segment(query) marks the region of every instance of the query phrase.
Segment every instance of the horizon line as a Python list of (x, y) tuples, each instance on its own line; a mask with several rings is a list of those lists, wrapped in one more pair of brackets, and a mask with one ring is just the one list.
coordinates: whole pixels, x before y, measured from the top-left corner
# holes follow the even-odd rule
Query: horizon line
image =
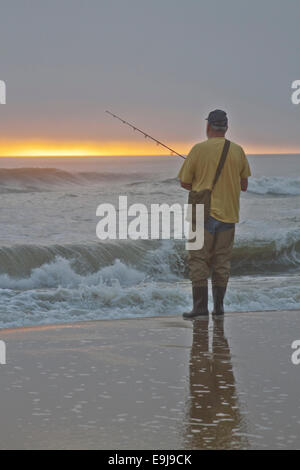
[[(15, 155), (0, 155), (0, 158), (92, 158), (123, 157), (180, 157), (175, 154), (156, 154), (152, 153), (142, 154), (134, 154), (136, 155), (128, 154), (115, 154), (109, 154), (89, 155), (85, 154), (77, 155), (65, 155), (61, 154), (43, 155), (21, 155), (23, 154)], [(278, 152), (270, 153), (272, 152), (249, 153), (245, 152), (247, 156), (274, 156), (289, 155), (293, 156), (300, 155), (300, 151), (298, 152), (282, 152), (276, 153)], [(188, 154), (182, 154), (186, 157)]]
[[(14, 141), (5, 140), (0, 142), (0, 157), (3, 158), (64, 157), (111, 157), (129, 157), (134, 156), (145, 157), (157, 155), (163, 156), (172, 155), (172, 150), (174, 149), (173, 155), (176, 156), (178, 152), (182, 155), (186, 156), (190, 150), (199, 140), (196, 139), (190, 142), (174, 141), (167, 143), (173, 148), (169, 151), (150, 142), (124, 141), (104, 141), (100, 142), (94, 141), (89, 141), (69, 140), (59, 141), (40, 139), (27, 139), (23, 141)], [(242, 146), (247, 155), (284, 155), (300, 154), (300, 149), (295, 146), (288, 146), (280, 145), (278, 146), (256, 145), (244, 143)]]

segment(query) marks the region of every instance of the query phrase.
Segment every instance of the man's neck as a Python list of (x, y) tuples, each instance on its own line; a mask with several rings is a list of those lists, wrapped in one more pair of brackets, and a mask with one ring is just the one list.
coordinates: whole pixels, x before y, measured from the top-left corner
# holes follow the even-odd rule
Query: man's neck
[(211, 133), (208, 137), (208, 139), (213, 138), (219, 137), (220, 138), (225, 138), (225, 134), (223, 133), (213, 132), (215, 133)]

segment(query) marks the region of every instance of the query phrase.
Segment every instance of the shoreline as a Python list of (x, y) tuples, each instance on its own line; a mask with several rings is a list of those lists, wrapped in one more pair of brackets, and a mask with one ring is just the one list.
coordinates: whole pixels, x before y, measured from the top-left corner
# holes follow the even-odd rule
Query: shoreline
[[(151, 320), (155, 319), (162, 320), (166, 318), (173, 318), (182, 319), (182, 314), (175, 314), (173, 315), (155, 315), (143, 317), (141, 316), (135, 317), (115, 318), (111, 319), (107, 318), (95, 320), (85, 320), (73, 322), (52, 323), (46, 324), (29, 325), (13, 327), (4, 328), (0, 328), (0, 335), (6, 332), (11, 333), (19, 330), (23, 331), (55, 329), (64, 328), (80, 328), (81, 325), (95, 323), (96, 325), (100, 322), (112, 322), (135, 321), (141, 321), (149, 319)], [(226, 312), (224, 316), (224, 321), (226, 321), (226, 317), (233, 315), (239, 315), (258, 314), (256, 313), (264, 314), (277, 313), (281, 312), (283, 313), (296, 312), (300, 313), (300, 309), (287, 309), (285, 310), (280, 310), (246, 311)], [(209, 314), (209, 319), (213, 321), (212, 313)], [(187, 322), (192, 320), (183, 320)]]

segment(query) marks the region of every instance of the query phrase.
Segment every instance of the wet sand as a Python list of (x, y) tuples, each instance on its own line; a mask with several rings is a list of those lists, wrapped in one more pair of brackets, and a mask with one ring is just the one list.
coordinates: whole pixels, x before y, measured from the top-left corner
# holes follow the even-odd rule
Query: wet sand
[(0, 331), (0, 339), (6, 342), (7, 365), (0, 365), (0, 410), (1, 414), (0, 449), (229, 449), (265, 449), (300, 449), (300, 367), (292, 364), (292, 342), (300, 338), (299, 311), (228, 313), (224, 321), (185, 321), (179, 316), (92, 322), (67, 325), (28, 328)]

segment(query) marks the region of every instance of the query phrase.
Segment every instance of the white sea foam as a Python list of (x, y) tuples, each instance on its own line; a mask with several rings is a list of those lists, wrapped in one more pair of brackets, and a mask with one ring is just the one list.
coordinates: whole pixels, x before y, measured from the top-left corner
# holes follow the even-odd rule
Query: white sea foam
[(44, 264), (43, 266), (33, 269), (29, 277), (25, 278), (17, 279), (5, 274), (0, 275), (0, 286), (4, 289), (15, 289), (24, 290), (46, 288), (63, 287), (76, 289), (82, 285), (88, 286), (103, 285), (108, 285), (116, 281), (122, 286), (128, 286), (137, 284), (141, 282), (146, 278), (144, 273), (122, 263), (118, 260), (115, 260), (114, 264), (103, 268), (97, 272), (92, 274), (82, 275), (75, 272), (72, 266), (72, 262), (61, 257), (57, 257), (53, 262)]
[(250, 178), (249, 181), (248, 192), (264, 195), (268, 194), (273, 195), (289, 195), (293, 196), (300, 195), (300, 178), (273, 176), (263, 176), (256, 178)]
[[(78, 279), (69, 279), (69, 286), (63, 286), (56, 288), (35, 288), (26, 290), (6, 289), (0, 289), (0, 302), (1, 318), (0, 327), (13, 327), (26, 325), (60, 323), (91, 320), (145, 317), (149, 316), (179, 314), (191, 308), (191, 287), (189, 281), (173, 282), (142, 282), (138, 284), (132, 284), (136, 279), (136, 273), (131, 271), (117, 262), (112, 270), (113, 278), (107, 283), (103, 277), (96, 281), (96, 277)], [(300, 309), (299, 276), (294, 276), (270, 279), (265, 277), (247, 278), (232, 278), (229, 285), (225, 303), (227, 312), (233, 312), (296, 309)], [(211, 295), (208, 307), (212, 310)], [(123, 276), (127, 271), (129, 276)]]

